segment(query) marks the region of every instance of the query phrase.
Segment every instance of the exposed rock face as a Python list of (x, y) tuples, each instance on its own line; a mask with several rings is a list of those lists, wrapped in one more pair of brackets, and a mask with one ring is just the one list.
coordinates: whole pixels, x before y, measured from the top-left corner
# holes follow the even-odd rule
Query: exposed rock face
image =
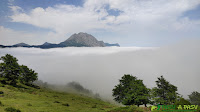
[(101, 47), (102, 45), (103, 47), (106, 46), (104, 42), (102, 41), (98, 41)]
[(81, 46), (90, 47), (105, 47), (105, 45), (103, 41), (99, 41), (93, 36), (89, 34), (80, 32), (81, 33), (75, 34), (74, 34), (69, 38), (65, 41), (60, 43), (62, 45), (68, 46), (83, 47)]

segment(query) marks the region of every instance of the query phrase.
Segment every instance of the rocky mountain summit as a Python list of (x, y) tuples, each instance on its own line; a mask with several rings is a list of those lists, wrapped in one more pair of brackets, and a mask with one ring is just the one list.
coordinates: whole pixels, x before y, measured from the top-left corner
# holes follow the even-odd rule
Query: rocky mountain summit
[(89, 34), (80, 32), (81, 33), (75, 34), (74, 34), (71, 36), (65, 41), (60, 43), (61, 45), (68, 46), (83, 47), (81, 46), (90, 47), (105, 47), (105, 45), (103, 41), (99, 41), (93, 36)]
[(100, 47), (115, 46), (120, 47), (120, 45), (118, 43), (114, 44), (105, 43), (102, 41), (98, 41), (95, 37), (91, 35), (86, 33), (81, 32), (77, 34), (76, 33), (72, 35), (66, 40), (65, 41), (58, 44), (56, 44), (45, 42), (44, 44), (40, 45), (29, 45), (25, 43), (21, 43), (10, 46), (8, 46), (0, 45), (1, 48), (12, 47), (26, 47), (31, 48), (29, 47), (41, 48), (46, 49), (50, 48), (67, 47)]

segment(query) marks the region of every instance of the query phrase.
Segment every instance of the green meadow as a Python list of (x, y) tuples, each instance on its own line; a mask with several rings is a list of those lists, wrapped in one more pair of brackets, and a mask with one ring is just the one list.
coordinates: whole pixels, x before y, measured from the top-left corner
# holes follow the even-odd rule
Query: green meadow
[(43, 88), (38, 89), (26, 86), (19, 88), (14, 87), (7, 85), (3, 86), (5, 87), (0, 87), (1, 94), (0, 95), (1, 106), (0, 107), (0, 112), (6, 112), (5, 109), (11, 107), (17, 109), (18, 109), (22, 112), (103, 112), (111, 110), (117, 107), (117, 106), (101, 100), (78, 94), (66, 93), (62, 92), (58, 92)]

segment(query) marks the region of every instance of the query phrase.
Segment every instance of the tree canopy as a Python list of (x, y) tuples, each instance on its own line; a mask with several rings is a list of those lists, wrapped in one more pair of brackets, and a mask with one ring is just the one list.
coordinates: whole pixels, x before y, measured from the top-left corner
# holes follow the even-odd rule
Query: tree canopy
[(6, 55), (1, 57), (0, 60), (3, 62), (1, 63), (0, 64), (0, 79), (1, 83), (13, 85), (16, 85), (18, 81), (19, 82), (26, 84), (29, 84), (38, 79), (36, 78), (38, 77), (34, 70), (28, 68), (27, 66), (23, 65), (19, 65), (18, 62), (17, 58), (12, 56), (13, 55), (7, 54)]
[(31, 69), (30, 70), (27, 66), (23, 65), (19, 67), (21, 67), (20, 71), (21, 69), (20, 80), (21, 82), (25, 84), (29, 84), (36, 80), (37, 80), (37, 73), (35, 73), (35, 71)]
[(142, 80), (136, 79), (138, 78), (129, 74), (125, 74), (119, 81), (119, 84), (115, 86), (115, 88), (113, 90), (114, 101), (115, 99), (116, 101), (125, 105), (130, 105), (134, 104), (139, 106), (140, 105), (145, 104), (146, 107), (146, 105), (149, 101), (149, 89), (144, 85)]
[(189, 98), (189, 99), (191, 103), (196, 105), (200, 105), (200, 93), (196, 91), (192, 92), (189, 96), (188, 94)]
[(16, 58), (9, 54), (5, 54), (7, 55), (1, 57), (0, 60), (4, 61), (1, 63), (0, 64), (0, 74), (1, 78), (4, 78), (3, 82), (6, 83), (13, 85), (15, 85), (17, 82), (17, 80), (20, 74), (20, 67), (17, 61), (18, 61)]
[(159, 79), (156, 82), (157, 87), (154, 87), (152, 90), (152, 95), (153, 99), (155, 102), (156, 103), (161, 105), (166, 104), (171, 104), (175, 103), (176, 100), (178, 96), (177, 89), (177, 87), (171, 84), (162, 76), (157, 78)]

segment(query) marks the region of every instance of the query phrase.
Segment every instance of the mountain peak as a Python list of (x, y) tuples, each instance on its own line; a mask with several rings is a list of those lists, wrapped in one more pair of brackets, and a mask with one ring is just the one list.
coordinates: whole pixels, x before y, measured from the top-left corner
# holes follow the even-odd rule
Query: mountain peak
[(46, 42), (42, 45), (50, 45), (51, 43)]
[(1, 48), (12, 47), (26, 47), (31, 48), (29, 47), (41, 48), (46, 49), (50, 48), (67, 47), (98, 47), (115, 46), (119, 46), (119, 44), (118, 43), (114, 44), (105, 43), (102, 41), (98, 41), (95, 37), (90, 34), (82, 32), (79, 32), (77, 35), (76, 33), (72, 35), (66, 40), (65, 41), (58, 44), (56, 44), (45, 42), (44, 44), (40, 45), (29, 45), (25, 43), (21, 43), (9, 46), (0, 45)]
[(20, 47), (29, 46), (31, 46), (25, 43), (19, 43), (12, 46)]
[(80, 46), (91, 47), (104, 47), (105, 45), (101, 43), (103, 42), (98, 41), (95, 37), (91, 35), (86, 33), (81, 32), (77, 34), (76, 33), (72, 35), (65, 41), (61, 43), (62, 45), (71, 46), (82, 47)]

